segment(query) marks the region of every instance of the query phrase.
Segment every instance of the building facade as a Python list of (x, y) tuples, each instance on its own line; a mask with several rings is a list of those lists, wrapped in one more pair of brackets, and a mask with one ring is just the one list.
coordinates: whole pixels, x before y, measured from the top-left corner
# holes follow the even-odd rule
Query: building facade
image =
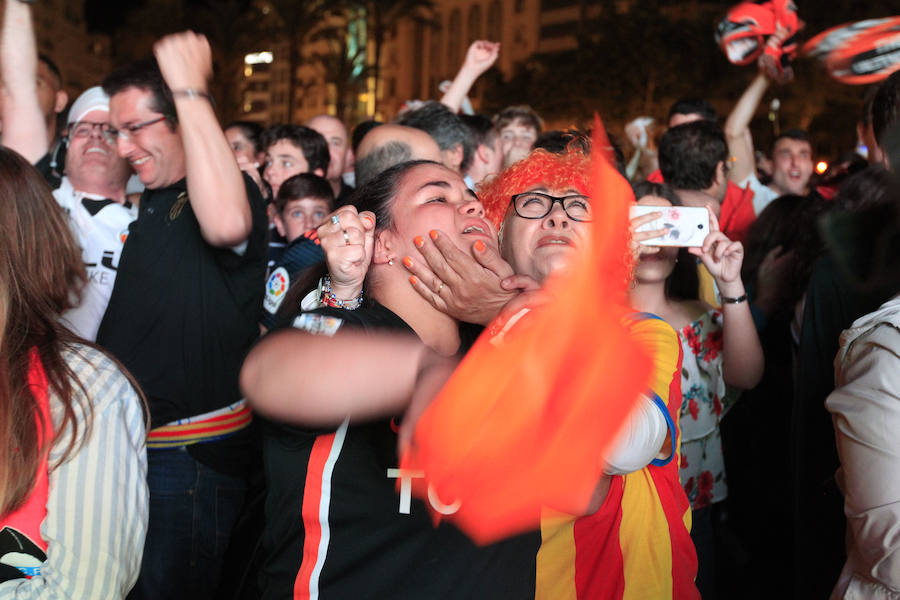
[(43, 0), (33, 5), (33, 18), (38, 50), (49, 57), (58, 65), (63, 76), (64, 87), (72, 101), (86, 89), (100, 83), (111, 67), (111, 40), (109, 36), (101, 34), (88, 34), (83, 3), (64, 0)]

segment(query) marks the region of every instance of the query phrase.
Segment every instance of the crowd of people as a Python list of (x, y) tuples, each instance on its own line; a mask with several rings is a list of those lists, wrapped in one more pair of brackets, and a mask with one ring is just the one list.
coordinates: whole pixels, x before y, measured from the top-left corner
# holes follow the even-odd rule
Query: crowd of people
[[(749, 125), (769, 86), (788, 84), (763, 64), (723, 122), (709, 101), (688, 97), (673, 104), (666, 122), (642, 116), (626, 126), (621, 141), (604, 131), (550, 130), (527, 104), (511, 105), (495, 115), (470, 114), (469, 89), (500, 55), (499, 43), (475, 41), (441, 99), (410, 104), (390, 122), (347, 123), (323, 113), (302, 124), (219, 123), (208, 86), (213, 75), (210, 45), (190, 31), (163, 37), (148, 59), (121, 66), (69, 103), (56, 63), (37, 52), (29, 2), (5, 0), (0, 43), (0, 538), (0, 598), (753, 598), (900, 598), (900, 275), (892, 260), (900, 232), (900, 70), (875, 86), (862, 103), (858, 134), (867, 151), (827, 178), (814, 175), (812, 137), (799, 129), (784, 130), (764, 153), (757, 150)], [(615, 313), (623, 337), (647, 353), (647, 384), (637, 398), (611, 398), (598, 386), (596, 402), (628, 405), (619, 435), (598, 445), (603, 472), (585, 472), (591, 497), (536, 511), (527, 528), (484, 543), (451, 518), (460, 506), (434, 493), (411, 493), (420, 472), (401, 467), (411, 447), (442, 425), (422, 415), (458, 401), (442, 393), (477, 340), (511, 350), (547, 310), (606, 310), (587, 299), (554, 296), (590, 248), (601, 203), (619, 201), (653, 210), (621, 220), (628, 274)], [(672, 207), (700, 207), (709, 232), (691, 246), (662, 243), (670, 227), (658, 225)], [(598, 359), (589, 353), (563, 375), (576, 379)], [(493, 415), (499, 439), (506, 415)], [(551, 360), (527, 368), (552, 370)]]

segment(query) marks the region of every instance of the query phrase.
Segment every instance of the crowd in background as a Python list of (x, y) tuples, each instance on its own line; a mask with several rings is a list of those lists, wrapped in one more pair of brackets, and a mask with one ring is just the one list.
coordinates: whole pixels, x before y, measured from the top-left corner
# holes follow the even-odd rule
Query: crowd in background
[[(365, 121), (351, 129), (334, 115), (319, 115), (302, 124), (219, 123), (207, 85), (214, 74), (206, 38), (188, 31), (160, 39), (148, 59), (120, 67), (70, 102), (54, 59), (38, 54), (28, 2), (5, 0), (0, 45), (2, 82), (0, 179), (0, 598), (756, 598), (900, 598), (900, 273), (893, 259), (900, 233), (900, 71), (873, 85), (860, 106), (858, 152), (824, 178), (814, 172), (813, 132), (788, 128), (767, 148), (756, 147), (749, 125), (768, 88), (791, 79), (763, 62), (727, 116), (699, 97), (679, 99), (664, 118), (637, 117), (618, 138), (603, 131), (548, 130), (523, 98), (494, 115), (471, 113), (468, 90), (499, 58), (500, 43), (476, 41), (441, 99), (412, 103), (388, 122)], [(513, 347), (551, 300), (545, 292), (586, 249), (602, 197), (593, 185), (598, 153), (612, 189), (654, 212), (629, 216), (629, 283), (622, 301), (623, 338), (650, 350), (649, 382), (603, 461), (589, 499), (556, 515), (536, 514), (531, 530), (479, 545), (451, 522), (431, 519), (458, 510), (445, 497), (412, 495), (400, 457), (435, 424), (418, 420), (479, 336)], [(661, 243), (670, 230), (658, 225), (673, 207), (700, 208), (710, 232), (694, 245)], [(580, 298), (579, 312), (592, 311), (590, 299)], [(593, 368), (589, 356), (573, 370)]]

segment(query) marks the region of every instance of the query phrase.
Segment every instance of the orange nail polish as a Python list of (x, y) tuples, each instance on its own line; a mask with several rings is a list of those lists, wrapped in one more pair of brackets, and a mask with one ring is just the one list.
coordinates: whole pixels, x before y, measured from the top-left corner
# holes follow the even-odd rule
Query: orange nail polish
[(420, 236), (416, 236), (414, 239), (414, 243), (416, 247), (420, 248), (424, 246), (424, 239)]
[(414, 285), (416, 285), (418, 282), (417, 278), (414, 276), (410, 276), (409, 279), (410, 283)]
[(408, 256), (405, 256), (402, 261), (404, 265), (408, 268), (411, 268), (413, 263), (412, 259)]
[(430, 236), (432, 240), (436, 240), (437, 236), (438, 238), (438, 234), (437, 230), (432, 230), (429, 232), (429, 236)]
[(484, 252), (485, 248), (485, 243), (481, 240), (477, 240), (474, 245), (475, 250), (479, 252)]

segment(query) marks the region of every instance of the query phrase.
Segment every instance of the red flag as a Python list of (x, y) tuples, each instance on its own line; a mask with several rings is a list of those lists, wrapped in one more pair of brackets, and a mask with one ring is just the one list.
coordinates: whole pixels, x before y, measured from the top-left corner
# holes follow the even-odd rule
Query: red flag
[[(594, 215), (590, 240), (566, 271), (546, 282), (545, 292), (557, 300), (535, 308), (509, 330), (501, 344), (494, 343), (487, 329), (419, 421), (411, 445), (400, 461), (403, 468), (423, 470), (429, 489), (445, 506), (459, 502), (458, 510), (450, 518), (477, 542), (485, 543), (538, 526), (541, 505), (573, 514), (583, 513), (604, 468), (603, 457), (642, 391), (646, 390), (651, 364), (646, 352), (628, 337), (622, 321), (628, 311), (623, 304), (631, 267), (628, 249), (628, 207), (634, 200), (629, 186), (600, 151), (593, 154), (590, 190)], [(598, 117), (595, 124), (594, 149), (604, 148), (603, 126)]]
[(900, 68), (900, 15), (878, 19), (872, 19), (844, 24), (827, 30), (815, 36), (804, 45), (803, 50), (807, 55), (819, 59), (832, 77), (843, 83), (863, 85), (877, 82), (885, 79)]

